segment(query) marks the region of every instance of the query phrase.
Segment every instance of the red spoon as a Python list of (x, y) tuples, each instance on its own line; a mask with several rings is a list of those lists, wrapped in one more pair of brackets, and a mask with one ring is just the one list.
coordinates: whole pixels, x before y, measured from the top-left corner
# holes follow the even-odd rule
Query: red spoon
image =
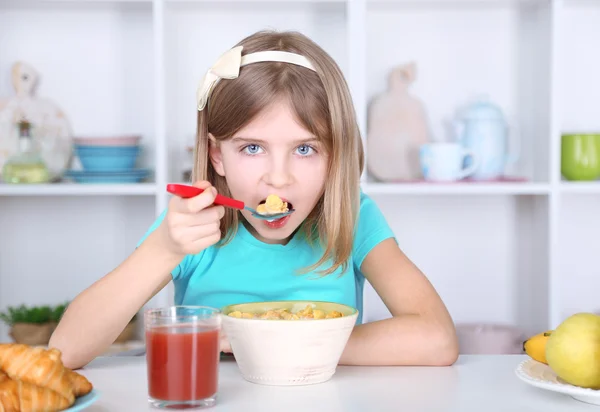
[[(218, 194), (217, 193), (214, 204), (229, 207), (240, 210), (245, 209), (252, 213), (253, 216), (259, 219), (271, 221), (284, 217), (294, 212), (296, 210), (291, 209), (286, 212), (275, 214), (260, 214), (255, 210), (245, 205), (244, 202), (237, 200)], [(167, 187), (168, 192), (183, 198), (190, 198), (200, 194), (205, 190), (193, 186), (181, 184), (168, 184)]]

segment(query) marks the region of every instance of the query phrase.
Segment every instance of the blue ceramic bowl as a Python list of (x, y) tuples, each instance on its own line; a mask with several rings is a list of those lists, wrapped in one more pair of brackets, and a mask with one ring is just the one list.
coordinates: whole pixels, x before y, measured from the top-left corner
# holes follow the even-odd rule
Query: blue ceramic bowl
[(102, 146), (81, 146), (75, 145), (75, 153), (78, 157), (84, 170), (91, 171), (125, 171), (134, 169), (140, 150), (139, 146), (120, 147)]

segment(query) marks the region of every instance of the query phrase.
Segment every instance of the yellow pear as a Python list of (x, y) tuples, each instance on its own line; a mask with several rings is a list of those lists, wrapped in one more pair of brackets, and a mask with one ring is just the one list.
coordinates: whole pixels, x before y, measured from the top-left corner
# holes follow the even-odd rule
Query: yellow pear
[(560, 378), (569, 383), (576, 386), (595, 389), (600, 389), (600, 316), (592, 313), (578, 313), (567, 318), (553, 331), (546, 344), (546, 359), (549, 366)]

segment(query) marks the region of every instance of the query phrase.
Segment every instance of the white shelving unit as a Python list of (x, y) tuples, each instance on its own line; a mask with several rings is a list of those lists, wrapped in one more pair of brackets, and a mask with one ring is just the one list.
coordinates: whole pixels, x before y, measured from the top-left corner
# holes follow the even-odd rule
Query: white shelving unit
[[(508, 172), (529, 179), (523, 183), (398, 184), (375, 182), (365, 173), (362, 187), (381, 207), (405, 252), (424, 270), (446, 302), (456, 322), (510, 323), (532, 332), (555, 326), (571, 312), (600, 310), (594, 292), (600, 285), (594, 239), (600, 227), (595, 214), (600, 200), (600, 182), (563, 182), (560, 173), (560, 134), (569, 130), (600, 132), (597, 102), (600, 97), (600, 83), (596, 81), (600, 53), (597, 46), (600, 36), (600, 1), (552, 0), (240, 0), (236, 1), (170, 0), (11, 0), (0, 3), (0, 95), (10, 95), (10, 65), (19, 58), (33, 64), (43, 75), (38, 94), (52, 99), (65, 109), (76, 135), (138, 133), (144, 135), (142, 165), (154, 169), (153, 182), (129, 185), (82, 185), (0, 186), (0, 310), (9, 305), (61, 302), (70, 298), (122, 262), (167, 203), (166, 183), (181, 180), (183, 165), (191, 161), (184, 148), (194, 141), (196, 85), (205, 71), (222, 52), (253, 31), (265, 28), (301, 30), (322, 45), (339, 63), (349, 82), (366, 145), (368, 103), (385, 89), (387, 74), (393, 66), (416, 60), (419, 74), (412, 91), (424, 102), (436, 139), (444, 135), (442, 124), (457, 108), (479, 93), (486, 93), (502, 107), (520, 138), (521, 158)], [(387, 316), (384, 307), (368, 287), (366, 320)], [(171, 289), (160, 294), (150, 305), (171, 303)], [(6, 331), (0, 325), (0, 341), (6, 340)]]

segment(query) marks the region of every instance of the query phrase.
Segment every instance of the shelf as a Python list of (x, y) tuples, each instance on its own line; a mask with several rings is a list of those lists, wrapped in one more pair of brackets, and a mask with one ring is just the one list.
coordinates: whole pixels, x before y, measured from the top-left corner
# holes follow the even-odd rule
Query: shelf
[(21, 6), (26, 5), (55, 5), (59, 4), (72, 5), (76, 5), (80, 4), (83, 5), (106, 4), (130, 3), (137, 4), (151, 4), (153, 0), (6, 0), (5, 4), (10, 5), (17, 5)]
[(122, 196), (135, 196), (156, 195), (156, 185), (152, 183), (128, 184), (80, 184), (58, 183), (56, 184), (26, 185), (16, 185), (0, 184), (0, 196), (88, 196), (92, 195), (101, 196), (117, 195)]
[[(362, 188), (366, 194), (402, 194), (425, 195), (456, 194), (454, 195), (469, 194), (510, 195), (545, 195), (549, 193), (549, 185), (541, 183), (505, 183), (495, 184), (473, 183), (435, 184), (434, 183), (414, 184), (380, 183), (363, 183)], [(136, 184), (55, 184), (14, 186), (10, 185), (0, 185), (0, 196), (53, 196), (70, 195), (74, 196), (85, 195), (113, 195), (134, 196), (153, 195), (157, 193), (156, 185), (152, 183)], [(588, 185), (586, 189), (581, 189), (587, 192), (600, 193), (600, 185)]]
[(526, 5), (533, 4), (540, 4), (549, 3), (553, 0), (367, 0), (367, 4), (384, 5), (421, 6), (431, 6), (442, 7), (466, 5), (479, 5), (483, 6), (506, 5), (517, 5), (522, 4)]
[(560, 182), (560, 191), (563, 193), (586, 194), (600, 194), (600, 181), (590, 182), (566, 182)]
[[(552, 0), (367, 0), (368, 4), (409, 5), (435, 5), (437, 6), (471, 4), (476, 5), (521, 4), (533, 4), (550, 2)], [(324, 4), (331, 3), (346, 3), (353, 0), (163, 0), (167, 3), (200, 3), (209, 4), (246, 3), (250, 4), (271, 3), (320, 3)], [(74, 4), (115, 3), (152, 3), (152, 0), (29, 0), (25, 1), (21, 0), (12, 0), (12, 3), (70, 3)], [(580, 3), (591, 2), (594, 0), (570, 0), (570, 2)]]
[(564, 4), (566, 5), (564, 6), (572, 6), (576, 7), (581, 6), (600, 6), (600, 2), (597, 1), (599, 0), (565, 0)]
[(321, 4), (338, 3), (345, 3), (353, 0), (164, 0), (168, 3), (187, 3), (210, 4), (221, 4), (242, 3), (249, 4), (253, 5), (263, 3), (275, 3), (279, 4), (292, 3), (309, 3)]
[(367, 194), (396, 194), (419, 195), (462, 195), (466, 194), (481, 195), (547, 195), (550, 191), (550, 185), (542, 183), (450, 183), (446, 184), (424, 183), (407, 184), (389, 183), (369, 183), (362, 184), (363, 191)]

